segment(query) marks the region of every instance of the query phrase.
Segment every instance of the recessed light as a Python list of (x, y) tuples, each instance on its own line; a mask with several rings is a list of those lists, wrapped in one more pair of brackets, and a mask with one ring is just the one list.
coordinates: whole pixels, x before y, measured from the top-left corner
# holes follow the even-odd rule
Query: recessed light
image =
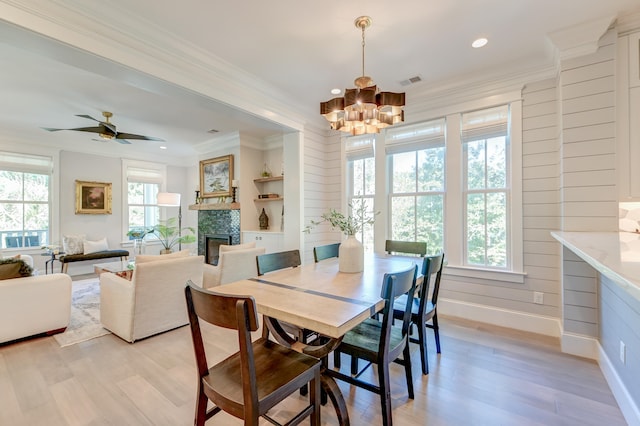
[(163, 145), (158, 147), (161, 149), (166, 150), (167, 148), (168, 147)]
[(335, 88), (331, 90), (331, 93), (335, 95), (339, 94), (341, 93), (341, 89)]
[(472, 47), (476, 48), (480, 48), (484, 46), (488, 43), (488, 39), (484, 38), (479, 38), (472, 42)]

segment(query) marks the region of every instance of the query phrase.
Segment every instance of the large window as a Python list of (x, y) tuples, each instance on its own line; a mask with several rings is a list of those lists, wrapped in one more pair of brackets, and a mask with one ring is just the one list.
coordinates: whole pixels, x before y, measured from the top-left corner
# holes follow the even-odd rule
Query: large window
[(445, 183), (445, 120), (438, 120), (395, 130), (387, 133), (386, 150), (388, 158), (389, 180), (389, 198), (390, 238), (394, 240), (407, 241), (423, 241), (427, 243), (427, 250), (431, 255), (442, 251), (444, 247), (444, 205)]
[(508, 106), (500, 107), (462, 114), (463, 171), (464, 181), (463, 185), (465, 226), (465, 264), (475, 266), (505, 268), (508, 266), (508, 217), (510, 195), (508, 179), (509, 162)]
[(0, 152), (0, 248), (35, 247), (39, 248), (44, 244), (48, 244), (50, 237), (50, 185), (53, 161), (51, 157)]
[[(157, 195), (161, 190), (164, 184), (166, 172), (164, 165), (152, 163), (124, 160), (124, 168), (126, 175), (126, 213), (125, 222), (127, 226), (124, 232), (147, 230), (158, 224), (160, 217), (160, 212), (157, 203)], [(128, 239), (133, 239), (133, 236), (129, 236)]]
[[(360, 211), (370, 218), (374, 211), (375, 181), (375, 163), (373, 146), (374, 140), (373, 136), (368, 135), (364, 137), (350, 138), (347, 143), (346, 149), (348, 161), (347, 160), (348, 183), (348, 203), (351, 208), (350, 214), (356, 214)], [(374, 238), (373, 225), (365, 225), (357, 237), (363, 244), (365, 251), (373, 252), (374, 242)]]

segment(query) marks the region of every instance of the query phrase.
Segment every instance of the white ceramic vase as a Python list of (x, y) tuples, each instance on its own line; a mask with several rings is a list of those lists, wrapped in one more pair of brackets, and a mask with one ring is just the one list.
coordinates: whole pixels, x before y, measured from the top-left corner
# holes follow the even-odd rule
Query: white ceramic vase
[(364, 267), (364, 248), (361, 242), (353, 235), (349, 235), (346, 240), (341, 243), (339, 247), (339, 271), (347, 273), (358, 273), (363, 271)]

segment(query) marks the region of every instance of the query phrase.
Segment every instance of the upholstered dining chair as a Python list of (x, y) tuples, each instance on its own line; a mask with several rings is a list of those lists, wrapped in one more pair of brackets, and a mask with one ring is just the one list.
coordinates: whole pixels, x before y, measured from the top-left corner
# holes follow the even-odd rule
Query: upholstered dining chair
[[(419, 344), (421, 358), (422, 372), (425, 376), (429, 373), (428, 362), (426, 328), (430, 328), (434, 330), (437, 353), (441, 353), (437, 312), (437, 301), (439, 293), (440, 282), (444, 263), (444, 252), (434, 256), (428, 256), (423, 259), (422, 270), (423, 279), (421, 285), (416, 291), (416, 297), (412, 297), (411, 316), (411, 326), (416, 325), (419, 338), (409, 337), (410, 342)], [(403, 296), (397, 299), (394, 306), (394, 318), (399, 319), (403, 318), (407, 297)], [(433, 283), (433, 289), (429, 290)], [(427, 322), (431, 320), (431, 325)]]
[[(258, 316), (254, 299), (250, 296), (231, 296), (202, 289), (189, 282), (185, 288), (185, 295), (198, 372), (198, 393), (194, 425), (203, 426), (207, 420), (222, 410), (244, 421), (245, 425), (258, 425), (259, 417), (263, 417), (273, 424), (277, 424), (266, 412), (304, 385), (310, 385), (309, 404), (287, 424), (297, 424), (310, 415), (311, 426), (320, 425), (320, 360), (295, 351), (264, 338), (251, 342), (251, 332), (258, 330)], [(237, 330), (238, 334), (239, 351), (209, 368), (200, 327), (200, 320), (219, 327)], [(207, 410), (208, 399), (213, 402), (214, 407)]]
[(427, 252), (427, 246), (426, 242), (409, 241), (387, 240), (385, 242), (385, 251), (389, 254), (397, 254), (425, 256)]
[(339, 251), (340, 243), (333, 243), (335, 244), (330, 244), (319, 246), (314, 247), (313, 251), (314, 255), (314, 260), (316, 263), (322, 260), (339, 256)]
[[(404, 317), (401, 328), (393, 326), (394, 301), (402, 295), (413, 295), (415, 290), (417, 264), (405, 270), (384, 274), (381, 296), (385, 301), (381, 321), (374, 318), (369, 318), (346, 333), (338, 347), (340, 352), (369, 362), (365, 369), (372, 364), (377, 364), (378, 380), (378, 385), (363, 381), (359, 378), (360, 374), (348, 375), (334, 369), (327, 369), (325, 374), (380, 395), (382, 411), (383, 425), (392, 425), (392, 418), (390, 388), (389, 363), (395, 362), (404, 365), (407, 384), (408, 397), (413, 400), (414, 394), (410, 355), (408, 340), (408, 332), (410, 321), (411, 300), (405, 298), (406, 304)], [(402, 353), (402, 359), (399, 358)]]

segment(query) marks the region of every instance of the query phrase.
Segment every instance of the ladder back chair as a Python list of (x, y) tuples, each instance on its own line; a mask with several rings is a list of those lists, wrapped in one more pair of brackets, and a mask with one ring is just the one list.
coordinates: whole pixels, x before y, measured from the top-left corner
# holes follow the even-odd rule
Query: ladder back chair
[[(320, 426), (320, 360), (287, 348), (264, 338), (251, 342), (251, 332), (258, 330), (258, 317), (254, 299), (250, 296), (232, 296), (206, 290), (189, 282), (185, 288), (185, 295), (198, 372), (198, 391), (194, 425), (203, 426), (206, 420), (222, 410), (244, 421), (244, 425), (259, 425), (259, 417), (263, 417), (273, 424), (277, 424), (266, 412), (304, 385), (309, 385), (309, 404), (286, 424), (298, 424), (308, 416), (312, 426)], [(238, 330), (239, 351), (209, 368), (200, 327), (200, 320), (222, 328)], [(215, 406), (207, 410), (208, 399)]]
[[(429, 371), (428, 366), (428, 358), (426, 336), (426, 328), (430, 328), (434, 330), (437, 353), (441, 353), (440, 345), (438, 319), (436, 309), (441, 277), (444, 263), (444, 252), (434, 256), (428, 256), (423, 259), (422, 270), (423, 280), (421, 285), (416, 292), (417, 297), (412, 297), (411, 318), (411, 330), (415, 324), (418, 332), (418, 338), (413, 337), (409, 337), (410, 342), (419, 343), (422, 369), (422, 374), (427, 375)], [(394, 306), (394, 318), (399, 319), (403, 318), (407, 296), (402, 296), (396, 302)], [(433, 290), (430, 292), (431, 285), (433, 285)], [(431, 324), (426, 323), (431, 320)]]
[(386, 240), (385, 243), (385, 251), (389, 254), (407, 254), (412, 255), (425, 256), (427, 252), (427, 243), (425, 242), (408, 241)]
[[(404, 365), (409, 399), (413, 399), (414, 395), (408, 335), (411, 305), (410, 300), (406, 299), (405, 313), (401, 328), (393, 326), (394, 301), (402, 295), (413, 295), (415, 290), (417, 264), (405, 270), (391, 273), (384, 274), (381, 295), (385, 302), (382, 314), (382, 322), (374, 318), (369, 318), (346, 333), (337, 349), (341, 352), (369, 362), (363, 370), (372, 364), (377, 364), (378, 380), (378, 385), (363, 381), (359, 377), (361, 372), (354, 376), (342, 373), (338, 370), (332, 369), (327, 369), (325, 374), (380, 395), (382, 411), (383, 425), (388, 426), (392, 425), (392, 418), (390, 388), (389, 363), (395, 362)], [(402, 353), (402, 359), (398, 358)]]
[(334, 244), (330, 244), (319, 246), (314, 247), (313, 251), (314, 255), (314, 259), (315, 263), (326, 259), (335, 257), (339, 257), (339, 251), (340, 243), (336, 243)]

